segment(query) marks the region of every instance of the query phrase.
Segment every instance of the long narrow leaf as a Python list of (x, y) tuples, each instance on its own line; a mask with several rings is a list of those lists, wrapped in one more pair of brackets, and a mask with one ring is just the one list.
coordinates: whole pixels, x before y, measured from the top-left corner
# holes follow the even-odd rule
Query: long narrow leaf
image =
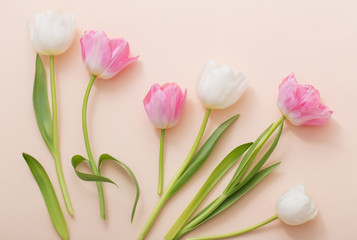
[(283, 128), (283, 123), (285, 122), (282, 122), (279, 129), (277, 134), (274, 139), (274, 140), (268, 150), (264, 155), (253, 168), (249, 173), (243, 180), (243, 181), (238, 184), (237, 185), (234, 189), (234, 191), (236, 191), (241, 187), (245, 185), (261, 168), (270, 156), (276, 147), (279, 141)]
[(99, 171), (103, 161), (108, 160), (114, 161), (124, 168), (130, 175), (136, 187), (136, 195), (132, 211), (131, 220), (132, 223), (134, 217), (136, 208), (139, 198), (140, 194), (140, 190), (138, 182), (133, 172), (127, 165), (108, 154), (102, 154), (99, 159), (98, 166)]
[(245, 165), (249, 158), (252, 154), (256, 147), (259, 143), (260, 141), (271, 128), (273, 125), (272, 123), (256, 140), (244, 156), (238, 167), (231, 180), (224, 191), (225, 193), (229, 191), (232, 188), (237, 177), (242, 172)]
[(77, 170), (77, 167), (80, 163), (85, 162), (89, 165), (89, 161), (82, 156), (78, 155), (76, 155), (72, 157), (72, 165), (75, 171), (77, 176), (81, 179), (85, 181), (105, 182), (111, 183), (118, 187), (117, 184), (108, 178), (99, 175), (83, 173)]
[[(256, 173), (253, 178), (252, 178), (241, 188), (229, 197), (212, 212), (209, 216), (197, 224), (193, 226), (188, 227), (184, 227), (176, 236), (174, 239), (180, 239), (182, 236), (196, 228), (202, 224), (220, 213), (225, 210), (229, 207), (248, 192), (262, 180), (275, 168), (281, 163), (279, 162), (277, 163), (272, 165)], [(188, 226), (188, 225), (205, 211), (207, 210), (209, 206), (213, 204), (214, 200), (210, 205), (206, 207), (192, 219), (191, 220), (186, 226)]]
[(42, 166), (36, 159), (29, 155), (25, 153), (22, 154), (32, 173), (39, 187), (46, 204), (50, 217), (54, 226), (61, 238), (65, 240), (69, 239), (68, 229), (62, 212), (55, 192), (50, 180), (45, 170)]
[(240, 114), (237, 114), (224, 122), (214, 131), (208, 139), (202, 146), (191, 161), (187, 168), (173, 186), (171, 191), (170, 193), (170, 197), (174, 195), (191, 177), (195, 174), (205, 161), (213, 150), (216, 144), (221, 136), (234, 121), (239, 118)]
[(180, 230), (205, 197), (216, 184), (225, 174), (238, 160), (244, 153), (253, 143), (247, 143), (239, 146), (230, 152), (218, 165), (212, 172), (203, 185), (197, 193), (191, 202), (177, 220), (168, 233), (165, 237), (165, 239), (172, 239)]
[(47, 86), (46, 75), (43, 63), (38, 53), (36, 59), (36, 68), (34, 81), (33, 94), (33, 105), (34, 111), (39, 129), (44, 140), (50, 151), (53, 153), (53, 136), (51, 115), (48, 97)]

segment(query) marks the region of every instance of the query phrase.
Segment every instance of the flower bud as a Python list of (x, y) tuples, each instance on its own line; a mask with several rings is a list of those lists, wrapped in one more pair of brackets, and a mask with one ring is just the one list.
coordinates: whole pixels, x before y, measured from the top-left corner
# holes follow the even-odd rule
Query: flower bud
[(75, 30), (75, 26), (74, 15), (71, 16), (67, 14), (63, 14), (61, 17), (58, 13), (49, 10), (45, 13), (39, 14), (34, 15), (33, 20), (29, 23), (28, 27), (30, 34), (30, 38), (32, 42), (34, 48), (38, 53), (46, 55), (57, 55), (62, 53), (69, 48), (73, 41)]
[(310, 220), (314, 218), (319, 210), (315, 206), (314, 202), (311, 197), (305, 194), (305, 189), (304, 185), (299, 185), (293, 188), (292, 188), (281, 196), (277, 202), (276, 206), (277, 214), (280, 220), (287, 224), (292, 225), (298, 225)]
[(234, 104), (241, 96), (245, 91), (248, 85), (246, 78), (243, 73), (235, 74), (232, 68), (228, 66), (217, 67), (215, 62), (211, 60), (206, 64), (202, 75), (199, 81), (197, 94), (204, 106), (210, 109), (223, 109), (228, 107)]
[(162, 86), (158, 84), (153, 85), (143, 101), (146, 112), (151, 122), (155, 127), (163, 129), (169, 128), (175, 126), (180, 118), (186, 101), (187, 93), (186, 88), (183, 93), (178, 85), (174, 83), (167, 83)]

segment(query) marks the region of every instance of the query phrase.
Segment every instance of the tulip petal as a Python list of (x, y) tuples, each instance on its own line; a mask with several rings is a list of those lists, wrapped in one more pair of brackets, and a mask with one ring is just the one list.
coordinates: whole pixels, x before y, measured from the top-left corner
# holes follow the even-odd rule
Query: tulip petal
[(170, 106), (163, 91), (160, 89), (158, 84), (156, 84), (152, 86), (150, 96), (151, 94), (151, 97), (149, 101), (144, 106), (147, 114), (151, 122), (155, 127), (163, 129), (167, 128), (168, 123), (170, 118), (171, 112)]
[(112, 54), (110, 41), (106, 35), (103, 31), (96, 31), (98, 32), (91, 31), (87, 31), (83, 36), (80, 41), (82, 50), (82, 57), (85, 64), (89, 71), (93, 74), (99, 76), (105, 69), (109, 64), (111, 60), (111, 56)]
[(113, 77), (123, 69), (127, 66), (136, 61), (139, 57), (140, 56), (136, 56), (136, 57), (127, 58), (117, 63), (116, 66), (114, 63), (111, 67), (107, 69), (98, 76), (103, 79), (108, 79)]

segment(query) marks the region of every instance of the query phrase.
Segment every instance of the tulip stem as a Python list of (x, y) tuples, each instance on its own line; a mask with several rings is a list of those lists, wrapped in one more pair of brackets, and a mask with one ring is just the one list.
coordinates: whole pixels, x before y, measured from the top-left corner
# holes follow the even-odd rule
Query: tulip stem
[(159, 201), (155, 207), (149, 218), (145, 224), (142, 230), (137, 238), (137, 240), (141, 240), (145, 239), (146, 236), (152, 225), (156, 219), (161, 210), (165, 204), (172, 196), (171, 192), (174, 185), (179, 178), (185, 170), (192, 159), (198, 147), (201, 140), (207, 124), (211, 110), (212, 109), (207, 109), (203, 120), (198, 134), (194, 143), (191, 149), (186, 158), (172, 179), (167, 187), (164, 191)]
[[(94, 175), (100, 175), (99, 171), (94, 160), (92, 152), (90, 146), (87, 127), (87, 117), (86, 119), (87, 111), (87, 107), (89, 95), (92, 87), (97, 76), (93, 74), (88, 85), (85, 95), (83, 103), (82, 114), (82, 123), (84, 139), (87, 153), (90, 165)], [(96, 182), (97, 186), (99, 199), (100, 207), (100, 215), (103, 220), (106, 218), (105, 213), (105, 206), (103, 190), (102, 183), (100, 182)]]
[(58, 133), (57, 110), (56, 87), (55, 83), (54, 64), (54, 57), (52, 54), (50, 57), (50, 75), (51, 85), (52, 119), (53, 141), (53, 148), (52, 152), (51, 152), (55, 162), (55, 165), (58, 178), (62, 193), (65, 203), (67, 209), (69, 213), (73, 216), (74, 214), (73, 208), (71, 202), (65, 181), (62, 168), (59, 149), (58, 137)]
[(232, 237), (244, 234), (245, 233), (249, 232), (267, 224), (279, 218), (277, 217), (279, 216), (275, 215), (274, 216), (267, 219), (259, 223), (243, 229), (236, 231), (224, 234), (210, 235), (212, 236), (197, 237), (189, 238), (186, 240), (207, 240), (220, 239)]
[(158, 187), (158, 194), (159, 196), (162, 192), (163, 188), (163, 159), (164, 145), (165, 129), (161, 129), (160, 144), (159, 161), (159, 170)]

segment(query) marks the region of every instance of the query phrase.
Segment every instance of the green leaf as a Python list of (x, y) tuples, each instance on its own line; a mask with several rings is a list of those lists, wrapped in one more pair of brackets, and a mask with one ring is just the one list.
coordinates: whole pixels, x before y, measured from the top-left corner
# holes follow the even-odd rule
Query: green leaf
[(33, 105), (36, 118), (39, 129), (43, 138), (51, 153), (53, 153), (53, 137), (52, 124), (50, 108), (48, 97), (47, 86), (46, 75), (43, 63), (42, 62), (41, 57), (37, 53), (36, 60), (36, 67), (34, 83), (33, 92)]
[(272, 123), (256, 140), (244, 156), (237, 169), (231, 180), (224, 191), (226, 194), (231, 188), (235, 187), (234, 181), (235, 182), (237, 178), (237, 177), (241, 175), (242, 173), (244, 174), (247, 169), (243, 167), (247, 165), (247, 161), (253, 156), (253, 158), (256, 157), (252, 155), (253, 151), (254, 151), (261, 140), (271, 128), (273, 125)]
[(89, 161), (82, 156), (78, 155), (76, 155), (72, 157), (72, 165), (76, 173), (79, 178), (85, 181), (106, 182), (111, 183), (118, 187), (117, 184), (108, 178), (99, 175), (83, 173), (79, 171), (76, 169), (79, 164), (83, 162), (88, 163), (86, 164), (90, 165)]
[(176, 235), (199, 205), (206, 196), (215, 185), (225, 174), (238, 160), (244, 153), (253, 143), (247, 143), (239, 146), (230, 152), (219, 164), (212, 172), (206, 181), (190, 203), (172, 227), (165, 237), (165, 239), (172, 239)]
[[(255, 186), (262, 180), (275, 168), (281, 163), (279, 162), (277, 163), (272, 165), (256, 173), (253, 178), (252, 178), (241, 188), (230, 196), (224, 201), (207, 217), (203, 220), (197, 224), (188, 228), (184, 228), (178, 233), (174, 239), (180, 239), (182, 236), (196, 228), (202, 224), (220, 213), (225, 210), (243, 196)], [(194, 217), (186, 226), (190, 224), (190, 222), (194, 220), (201, 215), (209, 208), (209, 206), (213, 205), (214, 203), (218, 198), (215, 200)]]
[(70, 238), (69, 237), (67, 226), (62, 212), (55, 192), (50, 180), (45, 170), (42, 166), (36, 159), (29, 155), (25, 153), (22, 154), (32, 173), (39, 187), (45, 201), (51, 219), (54, 226), (61, 238), (66, 240)]
[(234, 189), (233, 192), (237, 191), (237, 190), (243, 186), (258, 172), (270, 156), (276, 147), (279, 141), (283, 128), (283, 123), (285, 122), (282, 122), (280, 126), (279, 130), (272, 143), (269, 149), (253, 168), (249, 173), (244, 179), (243, 181), (238, 184), (237, 185)]
[(103, 161), (108, 160), (114, 161), (124, 168), (130, 175), (132, 179), (135, 184), (136, 188), (136, 196), (133, 207), (132, 212), (131, 218), (131, 222), (132, 222), (134, 217), (136, 208), (140, 194), (140, 190), (138, 182), (133, 172), (127, 165), (108, 154), (102, 154), (99, 159), (98, 166), (99, 172), (100, 170), (100, 168)]
[(208, 139), (199, 150), (191, 161), (186, 169), (180, 177), (175, 183), (171, 189), (170, 196), (171, 197), (193, 176), (202, 165), (208, 157), (213, 150), (216, 144), (221, 136), (234, 121), (239, 118), (240, 114), (237, 114), (224, 122), (214, 131)]

